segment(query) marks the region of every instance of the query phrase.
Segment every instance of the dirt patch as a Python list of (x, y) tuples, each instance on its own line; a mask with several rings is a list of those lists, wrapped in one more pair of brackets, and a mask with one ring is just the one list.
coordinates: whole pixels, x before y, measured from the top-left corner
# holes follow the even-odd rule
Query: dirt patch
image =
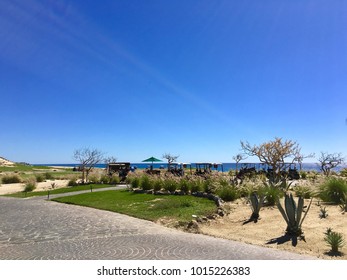
[[(47, 191), (52, 189), (52, 183), (54, 183), (54, 189), (66, 187), (68, 184), (69, 180), (46, 180), (48, 181), (37, 183), (35, 190), (36, 191), (43, 191), (47, 190)], [(0, 185), (0, 195), (9, 194), (23, 191), (25, 187), (25, 183), (16, 183), (12, 184), (4, 184)]]
[[(199, 225), (201, 233), (213, 236), (272, 248), (310, 255), (325, 259), (347, 259), (347, 242), (341, 250), (342, 254), (339, 256), (333, 256), (329, 255), (330, 248), (324, 240), (324, 233), (329, 226), (335, 231), (343, 234), (346, 241), (347, 239), (347, 214), (342, 214), (340, 207), (336, 205), (322, 205), (319, 201), (314, 199), (310, 209), (303, 223), (302, 228), (304, 232), (305, 240), (291, 240), (284, 237), (286, 224), (277, 207), (263, 207), (260, 212), (260, 218), (257, 223), (251, 222), (247, 223), (251, 215), (251, 211), (250, 207), (245, 200), (240, 199), (234, 202), (225, 204), (225, 207), (229, 208), (230, 214), (204, 224)], [(319, 216), (321, 206), (326, 207), (328, 217), (321, 219)], [(309, 200), (305, 200), (305, 205), (308, 205)]]

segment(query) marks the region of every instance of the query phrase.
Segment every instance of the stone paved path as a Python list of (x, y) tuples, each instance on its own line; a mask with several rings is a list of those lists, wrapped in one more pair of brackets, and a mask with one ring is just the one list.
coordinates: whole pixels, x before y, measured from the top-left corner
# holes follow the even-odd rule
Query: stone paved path
[(40, 198), (19, 199), (6, 197), (0, 197), (0, 259), (7, 260), (22, 259), (26, 260), (39, 259), (57, 259), (61, 260), (72, 259), (86, 260), (121, 259), (164, 259), (168, 260), (173, 259), (222, 259), (226, 260), (237, 259), (246, 260), (259, 259), (263, 260), (270, 259), (315, 259), (311, 257), (220, 239), (207, 236), (186, 233), (163, 227), (154, 223), (111, 212), (71, 205), (62, 204)]

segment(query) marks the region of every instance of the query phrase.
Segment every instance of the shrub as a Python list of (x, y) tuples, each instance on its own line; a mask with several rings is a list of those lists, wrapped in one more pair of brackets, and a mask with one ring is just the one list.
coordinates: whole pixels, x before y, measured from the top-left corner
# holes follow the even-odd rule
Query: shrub
[(258, 193), (259, 189), (259, 185), (258, 185), (254, 183), (248, 182), (246, 181), (241, 184), (239, 188), (241, 198), (242, 197), (248, 197), (253, 193)]
[(71, 187), (77, 186), (78, 184), (76, 180), (77, 179), (70, 179), (68, 183), (68, 186)]
[(153, 190), (156, 192), (160, 191), (163, 187), (163, 183), (160, 178), (158, 178), (154, 180), (153, 183)]
[(195, 179), (192, 179), (190, 188), (192, 193), (199, 192), (203, 191), (203, 184), (201, 179), (199, 178)]
[(274, 206), (279, 198), (283, 197), (284, 193), (283, 190), (271, 184), (267, 184), (261, 189), (259, 189), (259, 193), (263, 195), (265, 198), (264, 203), (269, 206)]
[(104, 174), (100, 176), (100, 182), (104, 184), (106, 184), (110, 183), (111, 179), (113, 176), (111, 177)]
[(179, 186), (180, 190), (186, 194), (188, 194), (190, 190), (190, 185), (188, 180), (186, 179), (181, 179), (179, 183)]
[(307, 172), (305, 171), (301, 171), (300, 174), (301, 179), (307, 179)]
[(175, 180), (171, 178), (168, 178), (163, 181), (163, 186), (166, 191), (173, 192), (178, 189), (179, 185)]
[(141, 178), (140, 183), (140, 188), (142, 188), (144, 190), (148, 190), (152, 189), (152, 185), (150, 180), (148, 176), (147, 175), (143, 175)]
[(140, 178), (138, 177), (135, 177), (131, 178), (131, 184), (132, 188), (139, 188), (140, 184)]
[(45, 179), (43, 175), (39, 174), (38, 174), (34, 177), (36, 178), (36, 182), (43, 182)]
[(322, 201), (327, 202), (333, 202), (331, 203), (339, 204), (344, 198), (347, 193), (347, 183), (344, 179), (338, 178), (331, 178), (327, 180), (323, 183), (323, 184), (319, 186), (319, 196)]
[(18, 175), (7, 175), (3, 177), (2, 178), (2, 183), (5, 184), (17, 183), (21, 183), (21, 180)]
[(331, 252), (333, 253), (337, 253), (339, 252), (339, 248), (343, 247), (345, 241), (341, 233), (335, 232), (330, 228), (329, 227), (325, 233), (324, 232), (325, 236), (324, 240), (330, 247), (331, 245)]
[(312, 194), (312, 192), (310, 188), (306, 186), (295, 186), (294, 190), (296, 195), (297, 196), (307, 199), (311, 198)]
[(54, 178), (52, 174), (48, 172), (46, 172), (45, 175), (44, 174), (46, 180), (53, 180)]
[(230, 185), (228, 186), (223, 186), (216, 191), (217, 194), (222, 200), (227, 201), (233, 201), (241, 196), (236, 186)]
[(202, 182), (202, 187), (203, 191), (207, 193), (211, 193), (215, 191), (216, 189), (215, 185), (212, 179), (207, 179), (203, 181)]
[(32, 192), (36, 187), (36, 183), (35, 179), (31, 179), (27, 181), (25, 185), (24, 192)]
[(109, 184), (115, 185), (120, 183), (120, 179), (119, 176), (114, 175), (114, 177), (113, 175), (110, 179), (109, 177), (109, 181), (104, 182), (106, 183), (110, 183)]
[(344, 177), (347, 177), (347, 168), (345, 168), (340, 171), (340, 175)]
[(98, 183), (100, 180), (99, 176), (95, 174), (91, 175), (88, 177), (88, 182), (93, 183)]

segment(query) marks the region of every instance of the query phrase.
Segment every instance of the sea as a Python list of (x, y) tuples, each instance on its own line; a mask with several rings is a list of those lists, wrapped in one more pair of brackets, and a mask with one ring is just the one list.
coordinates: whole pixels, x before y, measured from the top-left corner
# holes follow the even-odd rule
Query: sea
[[(131, 167), (133, 167), (136, 169), (144, 169), (149, 168), (152, 164), (154, 169), (166, 169), (168, 165), (167, 163), (131, 163)], [(213, 167), (212, 166), (212, 170), (227, 172), (231, 170), (236, 170), (236, 163), (220, 163)], [(302, 163), (302, 171), (320, 171), (319, 165), (316, 163)], [(34, 166), (52, 166), (72, 168), (79, 166), (79, 163), (64, 164), (54, 163), (48, 164), (34, 164)], [(331, 170), (338, 172), (342, 169), (347, 167), (346, 165), (342, 165), (338, 167)], [(99, 168), (106, 168), (106, 164), (98, 164), (94, 167)], [(259, 163), (247, 163), (248, 166), (259, 166)], [(190, 165), (192, 168), (196, 168), (196, 163), (192, 163), (187, 166), (188, 169)], [(237, 166), (238, 169), (244, 165), (244, 163), (239, 163)], [(299, 171), (299, 165), (296, 165), (296, 167)]]

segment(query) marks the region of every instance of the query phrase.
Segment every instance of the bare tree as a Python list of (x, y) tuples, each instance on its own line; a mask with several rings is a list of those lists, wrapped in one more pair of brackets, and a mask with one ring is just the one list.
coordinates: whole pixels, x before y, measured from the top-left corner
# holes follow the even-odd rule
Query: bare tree
[(340, 165), (344, 162), (344, 158), (343, 158), (341, 153), (336, 153), (330, 154), (326, 152), (321, 152), (321, 155), (319, 159), (318, 159), (320, 167), (324, 175), (329, 176), (332, 169)]
[(78, 161), (80, 165), (80, 169), (82, 170), (82, 183), (84, 183), (88, 181), (88, 176), (91, 171), (92, 171), (96, 164), (102, 162), (103, 158), (103, 153), (100, 151), (96, 149), (86, 148), (81, 148), (74, 151), (74, 153), (73, 158), (77, 161)]
[(257, 156), (261, 163), (265, 163), (272, 168), (272, 180), (277, 181), (281, 179), (281, 172), (285, 170), (286, 164), (286, 160), (292, 158), (291, 163), (296, 161), (295, 155), (299, 153), (300, 149), (298, 144), (294, 141), (290, 140), (285, 140), (285, 141), (277, 137), (273, 140), (257, 145), (251, 145), (247, 142), (241, 141), (241, 146), (245, 153), (250, 156)]
[(170, 165), (174, 162), (176, 161), (179, 156), (174, 156), (169, 153), (164, 153), (162, 156), (162, 158), (167, 159), (168, 163), (168, 169), (170, 169)]
[(105, 157), (103, 160), (106, 165), (110, 163), (114, 163), (117, 162), (117, 158), (112, 156), (108, 156), (110, 157)]
[(242, 160), (246, 159), (248, 156), (244, 154), (239, 153), (232, 157), (233, 159), (234, 161), (235, 159), (236, 165), (236, 175), (238, 171), (238, 163)]
[(314, 152), (307, 155), (301, 154), (301, 148), (299, 148), (297, 154), (295, 156), (295, 162), (296, 160), (299, 164), (299, 168), (301, 172), (302, 168), (302, 164), (304, 159), (309, 158), (314, 158), (315, 156)]

